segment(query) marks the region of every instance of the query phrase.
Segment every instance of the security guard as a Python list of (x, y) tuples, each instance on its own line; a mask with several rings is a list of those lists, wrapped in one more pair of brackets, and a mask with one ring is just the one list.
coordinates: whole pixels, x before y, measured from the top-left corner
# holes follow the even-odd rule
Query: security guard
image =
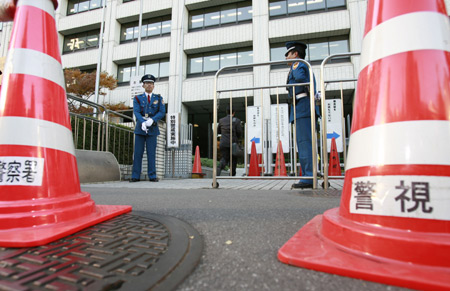
[[(296, 129), (296, 139), (300, 164), (301, 164), (302, 176), (313, 176), (311, 127), (311, 117), (309, 87), (305, 86), (295, 86), (295, 107)], [(307, 65), (301, 62), (297, 62), (293, 63), (289, 63), (290, 69), (287, 79), (287, 84), (306, 83), (310, 82), (309, 70)], [(299, 42), (292, 41), (286, 43), (286, 48), (287, 50), (285, 54), (286, 60), (293, 59), (304, 59), (306, 55), (306, 44)], [(302, 179), (297, 183), (293, 184), (292, 188), (302, 189), (307, 188), (312, 188), (313, 180)], [(286, 87), (289, 95), (289, 100), (293, 100), (293, 87)], [(294, 122), (294, 111), (292, 106), (290, 111), (290, 122)], [(316, 87), (316, 82), (314, 77), (314, 90)], [(320, 111), (316, 108), (316, 115)]]
[(156, 175), (156, 165), (155, 167), (156, 153), (157, 137), (160, 133), (157, 122), (165, 116), (166, 111), (164, 102), (161, 95), (152, 93), (155, 85), (155, 76), (149, 74), (142, 76), (141, 81), (146, 92), (133, 98), (133, 110), (136, 118), (135, 139), (135, 144), (133, 166), (131, 182), (136, 182), (140, 181), (144, 148), (146, 145), (148, 165), (148, 173), (149, 181), (154, 182), (158, 182), (159, 180)]

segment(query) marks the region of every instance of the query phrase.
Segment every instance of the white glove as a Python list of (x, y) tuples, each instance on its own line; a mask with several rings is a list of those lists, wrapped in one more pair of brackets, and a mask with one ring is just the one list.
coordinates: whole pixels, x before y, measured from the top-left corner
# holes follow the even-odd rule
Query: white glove
[(153, 124), (154, 120), (153, 122), (153, 119), (149, 118), (145, 123), (146, 126), (149, 127)]
[(143, 122), (141, 128), (143, 131), (148, 132), (147, 125), (146, 127), (146, 122)]

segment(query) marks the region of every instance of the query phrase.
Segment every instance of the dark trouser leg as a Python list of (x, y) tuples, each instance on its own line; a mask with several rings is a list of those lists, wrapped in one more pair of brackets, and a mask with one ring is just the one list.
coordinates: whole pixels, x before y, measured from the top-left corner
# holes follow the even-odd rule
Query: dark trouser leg
[[(229, 166), (230, 154), (230, 148), (228, 147), (221, 147), (220, 150), (221, 154), (221, 158), (219, 167), (220, 171), (219, 169), (220, 173), (222, 169), (224, 169), (228, 164)], [(217, 175), (219, 176), (220, 174), (218, 173)]]
[[(297, 128), (296, 132), (297, 136), (297, 145), (298, 149), (299, 161), (301, 164), (302, 176), (313, 176), (312, 153), (311, 126), (311, 121), (310, 117), (306, 117), (297, 119)], [(300, 182), (311, 184), (314, 182), (308, 179), (301, 179)]]
[(142, 166), (142, 157), (143, 159), (144, 146), (146, 137), (142, 135), (135, 135), (135, 141), (134, 156), (133, 160), (132, 177), (134, 179), (140, 179), (141, 172)]
[(148, 167), (147, 171), (149, 179), (157, 178), (156, 171), (156, 156), (157, 136), (155, 135), (150, 135), (152, 136), (147, 136), (146, 141), (146, 146), (148, 163)]

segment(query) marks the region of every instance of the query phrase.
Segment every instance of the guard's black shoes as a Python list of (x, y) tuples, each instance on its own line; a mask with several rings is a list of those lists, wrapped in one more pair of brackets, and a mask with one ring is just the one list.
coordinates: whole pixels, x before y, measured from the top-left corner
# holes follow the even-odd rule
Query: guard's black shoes
[(298, 183), (296, 183), (291, 186), (291, 189), (300, 189), (313, 188), (313, 185), (311, 184), (300, 182)]
[(141, 179), (131, 178), (129, 182), (131, 183), (132, 182), (139, 182), (140, 180)]
[(150, 178), (149, 181), (152, 182), (157, 182), (160, 180), (157, 178)]

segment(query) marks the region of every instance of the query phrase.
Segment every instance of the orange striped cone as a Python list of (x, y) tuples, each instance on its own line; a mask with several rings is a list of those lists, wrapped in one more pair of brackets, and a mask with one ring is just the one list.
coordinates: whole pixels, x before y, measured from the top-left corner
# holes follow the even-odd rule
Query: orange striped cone
[(250, 163), (248, 172), (248, 176), (260, 176), (257, 154), (255, 141), (252, 141), (251, 154), (250, 159)]
[(330, 157), (329, 170), (329, 176), (341, 176), (341, 170), (339, 158), (339, 153), (338, 155), (337, 148), (335, 139), (333, 136), (331, 143)]
[(281, 141), (280, 140), (278, 146), (277, 151), (275, 167), (274, 176), (287, 176), (287, 173), (285, 163), (284, 154)]
[(322, 271), (416, 289), (450, 290), (450, 152), (447, 147), (450, 142), (450, 24), (443, 0), (412, 1), (404, 0), (369, 0), (358, 84), (344, 186), (340, 208), (331, 209), (309, 222), (280, 249), (278, 257), (283, 262)]
[(0, 101), (0, 196), (0, 247), (25, 247), (43, 245), (120, 214), (131, 211), (131, 206), (96, 206), (89, 193), (81, 191), (73, 142), (57, 35), (54, 12), (57, 1), (43, 0), (18, 0), (9, 50), (6, 62)]

